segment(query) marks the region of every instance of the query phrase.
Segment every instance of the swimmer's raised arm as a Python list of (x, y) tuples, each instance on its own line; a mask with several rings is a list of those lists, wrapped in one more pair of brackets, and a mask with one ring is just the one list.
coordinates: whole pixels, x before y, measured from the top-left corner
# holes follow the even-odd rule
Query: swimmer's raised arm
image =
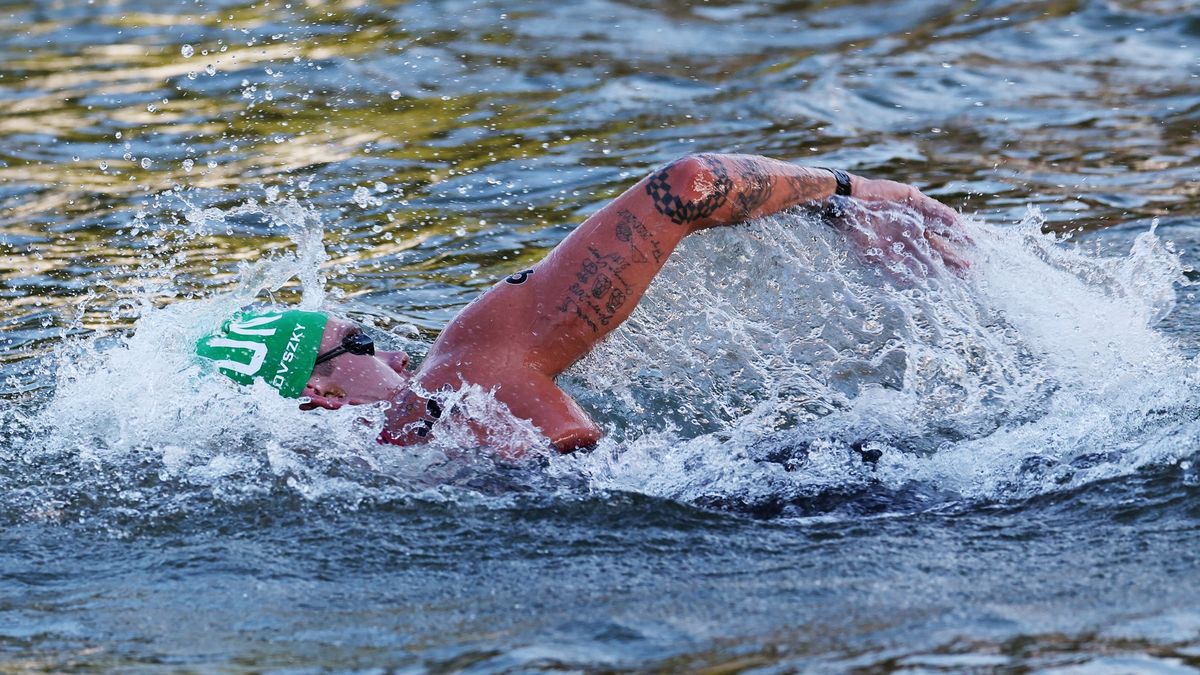
[[(488, 389), (518, 417), (533, 421), (558, 449), (565, 452), (594, 443), (600, 436), (599, 428), (553, 379), (582, 357), (628, 317), (682, 238), (700, 229), (735, 224), (801, 204), (822, 201), (839, 192), (866, 200), (897, 201), (951, 224), (957, 214), (911, 187), (889, 181), (874, 181), (823, 169), (802, 167), (764, 157), (706, 154), (684, 157), (652, 173), (584, 221), (540, 263), (510, 275), (461, 312), (435, 342), (415, 378), (425, 391), (471, 384)], [(402, 430), (421, 409), (395, 405), (388, 413), (389, 429)], [(397, 430), (391, 439), (401, 444), (418, 440)]]
[[(480, 360), (471, 369), (494, 373), (515, 369), (534, 371), (552, 379), (584, 355), (599, 341), (627, 318), (682, 238), (702, 228), (736, 224), (798, 205), (827, 199), (837, 191), (838, 180), (833, 170), (804, 167), (759, 156), (706, 154), (686, 156), (652, 173), (591, 216), (533, 268), (513, 274), (467, 308), (449, 325), (430, 352), (430, 367), (450, 359), (462, 365), (464, 352), (476, 352)], [(859, 199), (901, 201), (940, 219), (954, 220), (955, 212), (907, 185), (847, 175), (851, 195)]]

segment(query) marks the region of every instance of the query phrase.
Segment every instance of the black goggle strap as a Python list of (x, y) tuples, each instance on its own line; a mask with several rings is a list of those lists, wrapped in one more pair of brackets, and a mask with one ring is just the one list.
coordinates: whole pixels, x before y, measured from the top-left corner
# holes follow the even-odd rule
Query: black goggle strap
[(347, 351), (343, 346), (339, 346), (323, 354), (319, 355), (314, 363), (314, 365), (320, 364), (344, 353)]

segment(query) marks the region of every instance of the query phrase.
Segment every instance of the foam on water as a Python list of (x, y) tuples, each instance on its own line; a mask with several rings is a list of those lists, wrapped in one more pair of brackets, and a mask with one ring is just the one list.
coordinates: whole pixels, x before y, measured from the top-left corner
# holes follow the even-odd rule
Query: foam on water
[[(193, 345), (235, 311), (252, 303), (270, 303), (274, 294), (294, 282), (299, 286), (301, 309), (348, 310), (328, 303), (325, 293), (323, 227), (315, 211), (292, 200), (271, 198), (265, 205), (253, 201), (228, 209), (187, 207), (175, 224), (138, 222), (160, 244), (170, 229), (182, 243), (202, 237), (236, 217), (252, 216), (264, 219), (270, 229), (285, 232), (295, 250), (240, 264), (236, 283), (227, 291), (187, 300), (172, 282), (177, 255), (146, 255), (140, 276), (146, 281), (127, 297), (105, 298), (118, 308), (113, 317), (137, 317), (133, 331), (107, 333), (65, 342), (46, 366), (55, 385), (49, 398), (32, 406), (0, 410), (11, 464), (0, 478), (10, 489), (4, 506), (34, 517), (60, 517), (62, 506), (103, 500), (110, 508), (139, 510), (148, 502), (172, 502), (171, 509), (213, 496), (228, 503), (252, 500), (284, 490), (312, 500), (333, 499), (354, 505), (365, 499), (464, 499), (464, 493), (444, 490), (461, 482), (503, 504), (505, 490), (527, 488), (539, 477), (527, 471), (508, 481), (491, 452), (479, 452), (467, 425), (476, 421), (492, 431), (486, 441), (499, 446), (504, 439), (536, 447), (544, 442), (529, 422), (516, 419), (488, 392), (476, 387), (437, 394), (462, 424), (439, 420), (436, 441), (410, 452), (377, 443), (385, 404), (305, 412), (260, 381), (246, 388), (211, 373), (194, 358)], [(386, 347), (409, 347), (405, 336), (375, 331), (376, 338)]]
[[(576, 459), (574, 466), (597, 487), (643, 492), (675, 499), (734, 505), (799, 504), (827, 493), (883, 489), (914, 492), (917, 499), (1022, 497), (1133, 471), (1149, 463), (1172, 462), (1193, 454), (1198, 429), (1191, 406), (1195, 367), (1153, 325), (1170, 311), (1183, 272), (1176, 254), (1151, 231), (1138, 236), (1127, 256), (1093, 255), (1041, 231), (1041, 215), (1034, 210), (1017, 227), (969, 226), (976, 243), (967, 277), (881, 271), (846, 252), (841, 235), (797, 215), (784, 215), (757, 223), (748, 230), (710, 232), (689, 241), (630, 321), (630, 330), (620, 332), (572, 373), (574, 393), (604, 411), (615, 432), (602, 451)], [(877, 464), (860, 461), (861, 450), (883, 451)]]
[[(135, 330), (64, 343), (55, 356), (55, 391), (31, 409), (3, 411), (14, 460), (3, 477), (28, 515), (100, 490), (125, 507), (201, 493), (234, 502), (282, 490), (310, 499), (466, 498), (525, 490), (626, 490), (683, 501), (722, 505), (801, 504), (813, 497), (882, 488), (914, 495), (918, 502), (1027, 496), (1185, 458), (1200, 430), (1190, 411), (1195, 368), (1153, 325), (1170, 311), (1182, 272), (1177, 256), (1151, 231), (1139, 235), (1128, 256), (1102, 257), (1043, 233), (1036, 211), (1015, 228), (970, 223), (975, 246), (968, 274), (920, 273), (931, 252), (914, 243), (913, 256), (888, 263), (850, 251), (843, 235), (800, 214), (784, 214), (743, 227), (703, 233), (686, 241), (627, 324), (564, 377), (564, 386), (590, 408), (610, 433), (596, 452), (567, 457), (540, 455), (517, 470), (475, 447), (466, 428), (442, 419), (436, 444), (404, 449), (376, 444), (383, 406), (304, 412), (263, 384), (244, 388), (202, 373), (189, 346), (234, 310), (298, 279), (304, 308), (333, 308), (324, 295), (322, 225), (312, 212), (293, 200), (272, 200), (229, 209), (187, 209), (182, 222), (191, 237), (231, 217), (254, 213), (289, 235), (296, 251), (242, 265), (235, 288), (200, 299), (163, 303), (179, 293), (170, 283), (170, 262), (147, 264), (147, 284), (134, 298)], [(540, 444), (536, 428), (513, 417), (485, 391), (469, 389), (446, 396), (461, 414), (497, 430), (490, 443)], [(921, 219), (901, 208), (865, 210), (855, 204), (851, 219), (890, 217), (920, 234)], [(875, 464), (861, 457), (881, 450)]]

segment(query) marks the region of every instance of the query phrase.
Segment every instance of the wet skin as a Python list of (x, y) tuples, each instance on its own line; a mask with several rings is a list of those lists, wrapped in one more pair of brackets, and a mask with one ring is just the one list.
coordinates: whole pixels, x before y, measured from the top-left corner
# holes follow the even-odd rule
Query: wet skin
[[(734, 225), (796, 206), (824, 204), (834, 193), (837, 185), (833, 173), (752, 155), (689, 155), (652, 173), (587, 219), (534, 268), (516, 271), (465, 308), (442, 332), (417, 373), (407, 371), (407, 354), (378, 352), (373, 356), (341, 355), (317, 367), (305, 390), (309, 408), (392, 401), (381, 440), (402, 445), (427, 441), (430, 418), (426, 400), (413, 393), (474, 385), (491, 392), (516, 417), (532, 421), (559, 451), (567, 452), (597, 442), (602, 432), (584, 411), (553, 380), (627, 319), (678, 243), (691, 233), (713, 227)], [(963, 232), (956, 212), (907, 185), (851, 175), (852, 197), (865, 203), (884, 202), (904, 205), (918, 214), (924, 223), (919, 234), (925, 245), (920, 267), (935, 274), (940, 269), (965, 273), (971, 239)], [(844, 223), (832, 222), (854, 247), (874, 249), (905, 236), (904, 227), (885, 218), (865, 218), (848, 231)], [(321, 352), (335, 348), (355, 324), (332, 317), (322, 338)], [(499, 449), (502, 454), (519, 455), (521, 448)], [(480, 439), (487, 436), (485, 429), (475, 429)]]
[[(320, 407), (335, 409), (344, 405), (358, 405), (392, 400), (407, 390), (413, 375), (407, 368), (409, 360), (407, 354), (401, 351), (392, 352), (377, 350), (374, 355), (359, 355), (344, 353), (316, 366), (302, 394), (312, 402), (305, 407)], [(358, 324), (330, 315), (323, 333), (319, 353), (325, 353), (337, 347), (346, 335), (363, 330)]]

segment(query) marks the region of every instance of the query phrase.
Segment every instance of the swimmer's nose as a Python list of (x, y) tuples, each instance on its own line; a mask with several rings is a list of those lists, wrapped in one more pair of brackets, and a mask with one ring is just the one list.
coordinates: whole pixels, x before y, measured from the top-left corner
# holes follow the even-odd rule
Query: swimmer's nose
[(377, 356), (381, 356), (386, 364), (395, 371), (402, 374), (405, 373), (409, 363), (409, 357), (404, 351), (388, 352), (377, 352)]

